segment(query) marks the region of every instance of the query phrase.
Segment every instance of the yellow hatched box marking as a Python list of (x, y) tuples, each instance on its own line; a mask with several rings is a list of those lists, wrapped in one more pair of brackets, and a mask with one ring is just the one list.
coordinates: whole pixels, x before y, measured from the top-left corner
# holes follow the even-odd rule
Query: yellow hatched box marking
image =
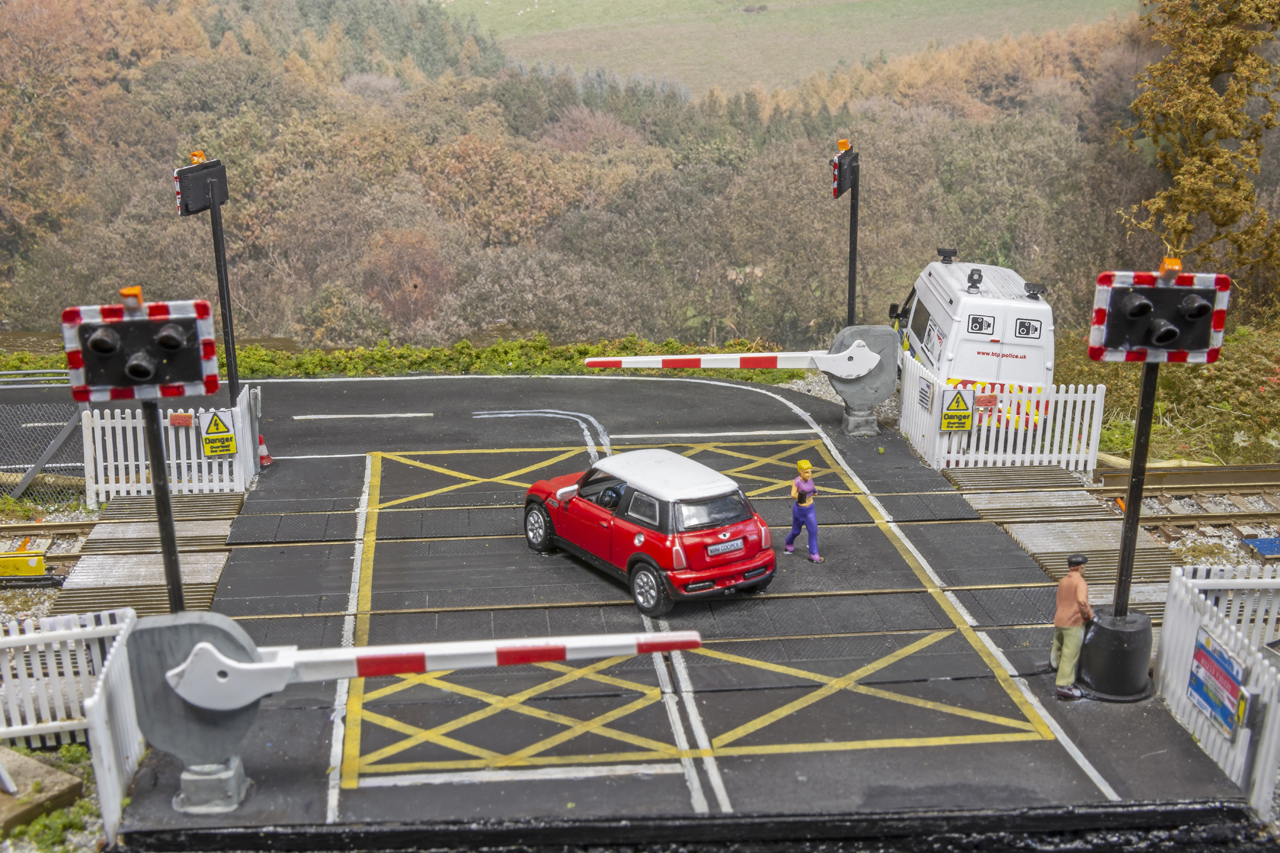
[[(618, 446), (617, 450), (665, 446), (692, 458), (707, 453), (742, 461), (740, 465), (723, 470), (752, 497), (787, 496), (798, 458), (810, 458), (815, 478), (831, 474), (840, 485), (824, 484), (823, 494), (856, 496), (955, 627), (934, 632), (846, 675), (835, 677), (707, 648), (693, 652), (725, 662), (776, 672), (815, 683), (813, 691), (712, 738), (711, 749), (688, 749), (619, 728), (629, 716), (662, 700), (659, 688), (609, 674), (607, 670), (627, 659), (613, 658), (578, 667), (555, 663), (537, 663), (551, 678), (507, 697), (449, 680), (450, 671), (401, 676), (391, 683), (368, 691), (364, 678), (350, 680), (341, 775), (343, 788), (356, 788), (361, 775), (456, 770), (670, 760), (685, 758), (844, 751), (868, 749), (928, 747), (1054, 739), (1051, 731), (941, 589), (932, 580), (896, 530), (834, 460), (821, 439), (797, 441), (747, 442), (687, 442)], [(486, 484), (526, 488), (535, 480), (563, 473), (562, 464), (586, 452), (582, 446), (569, 447), (371, 453), (369, 508), (364, 532), (354, 644), (368, 645), (374, 559), (379, 511), (421, 499)], [(828, 697), (844, 691), (1007, 729), (979, 734), (743, 745), (739, 742)], [(1021, 719), (928, 700), (860, 683), (863, 679), (958, 632), (978, 654), (1021, 714)], [(394, 704), (378, 702), (415, 686), (434, 688), (484, 703), (483, 708), (425, 728), (394, 718)], [(501, 752), (463, 739), (458, 733), (466, 727), (506, 711), (561, 726), (562, 730), (510, 752)], [(556, 688), (578, 680), (594, 681), (634, 694), (627, 702), (585, 719), (528, 704)], [(381, 501), (381, 482), (386, 462), (444, 475), (451, 482), (413, 495)], [(464, 471), (457, 461), (474, 455), (491, 456), (499, 454), (535, 455), (488, 477)], [(601, 736), (623, 745), (622, 751), (548, 755), (548, 751), (586, 734)], [(394, 760), (408, 750), (426, 743), (458, 753), (458, 757), (431, 761)], [(362, 729), (367, 724), (401, 735), (400, 739), (362, 754)]]

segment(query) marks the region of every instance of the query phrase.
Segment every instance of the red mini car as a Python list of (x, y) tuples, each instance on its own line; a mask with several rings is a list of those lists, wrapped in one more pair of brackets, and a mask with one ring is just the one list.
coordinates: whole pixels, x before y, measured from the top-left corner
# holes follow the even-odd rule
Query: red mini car
[(669, 612), (675, 601), (739, 592), (761, 593), (773, 579), (775, 564), (770, 531), (733, 480), (693, 460), (659, 448), (607, 456), (589, 470), (537, 482), (527, 491), (525, 517), (525, 536), (531, 549), (546, 553), (558, 546), (627, 582), (639, 611), (652, 617)]

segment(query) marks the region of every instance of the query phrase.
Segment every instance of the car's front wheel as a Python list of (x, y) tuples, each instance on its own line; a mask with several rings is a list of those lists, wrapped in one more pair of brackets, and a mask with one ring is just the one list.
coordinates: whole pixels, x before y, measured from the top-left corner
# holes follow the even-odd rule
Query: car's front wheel
[(660, 616), (670, 611), (674, 604), (658, 569), (649, 563), (640, 563), (631, 571), (630, 584), (634, 602), (641, 613), (647, 616), (654, 617)]
[(549, 516), (545, 508), (540, 503), (531, 503), (526, 509), (524, 526), (527, 543), (531, 549), (540, 553), (546, 553), (553, 550), (552, 541), (553, 527)]

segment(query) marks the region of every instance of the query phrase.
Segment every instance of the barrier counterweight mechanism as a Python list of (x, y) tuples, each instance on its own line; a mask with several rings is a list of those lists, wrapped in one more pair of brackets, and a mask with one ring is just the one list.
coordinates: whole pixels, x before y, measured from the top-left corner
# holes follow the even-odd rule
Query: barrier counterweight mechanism
[(156, 503), (158, 528), (171, 613), (184, 609), (178, 553), (170, 499), (158, 404), (157, 399), (215, 394), (220, 385), (210, 306), (205, 300), (143, 303), (139, 286), (120, 290), (123, 304), (71, 307), (62, 312), (62, 329), (72, 397), (81, 403), (128, 399), (139, 399), (143, 411), (149, 469)]
[(1112, 606), (1095, 608), (1095, 619), (1087, 632), (1080, 662), (1080, 680), (1097, 697), (1121, 701), (1134, 701), (1152, 695), (1148, 669), (1152, 644), (1151, 618), (1128, 608), (1160, 363), (1211, 363), (1217, 360), (1223, 341), (1231, 281), (1226, 275), (1182, 273), (1180, 260), (1165, 258), (1158, 272), (1105, 272), (1098, 277), (1088, 354), (1095, 361), (1141, 362), (1143, 369), (1123, 525), (1116, 587)]

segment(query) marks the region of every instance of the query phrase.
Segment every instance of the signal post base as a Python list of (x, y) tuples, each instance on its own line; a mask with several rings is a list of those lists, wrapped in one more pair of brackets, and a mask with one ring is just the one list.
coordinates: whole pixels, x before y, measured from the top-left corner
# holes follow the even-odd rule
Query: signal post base
[(1094, 609), (1094, 619), (1087, 631), (1081, 652), (1079, 674), (1080, 684), (1092, 697), (1109, 701), (1130, 702), (1147, 698), (1154, 693), (1149, 673), (1153, 638), (1150, 616), (1133, 610), (1123, 617), (1114, 616), (1111, 607), (1101, 606)]

